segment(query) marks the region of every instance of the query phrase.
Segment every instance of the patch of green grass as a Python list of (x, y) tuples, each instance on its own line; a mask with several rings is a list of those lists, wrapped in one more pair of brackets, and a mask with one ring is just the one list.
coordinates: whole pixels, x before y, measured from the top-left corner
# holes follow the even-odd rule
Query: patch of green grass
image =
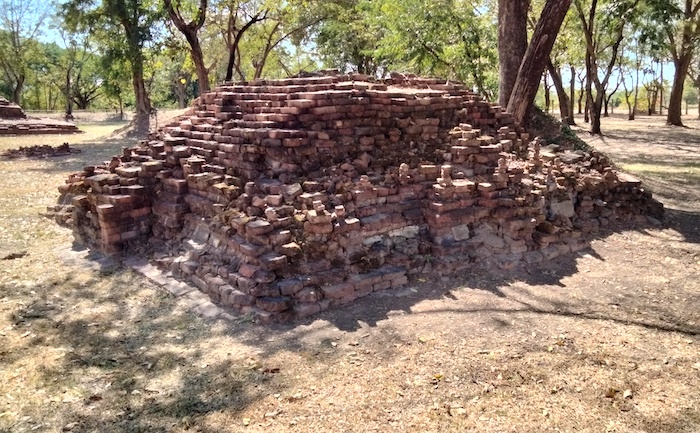
[(657, 164), (652, 162), (650, 163), (641, 163), (621, 164), (621, 167), (627, 172), (644, 176), (655, 176), (664, 179), (682, 179), (689, 182), (700, 182), (700, 165), (672, 166), (673, 165)]

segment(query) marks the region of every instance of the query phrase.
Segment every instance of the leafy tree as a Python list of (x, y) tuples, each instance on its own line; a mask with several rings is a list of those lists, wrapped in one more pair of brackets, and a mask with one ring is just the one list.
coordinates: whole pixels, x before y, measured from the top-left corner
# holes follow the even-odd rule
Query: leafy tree
[[(606, 100), (606, 93), (609, 81), (617, 64), (625, 28), (633, 18), (639, 0), (591, 0), (589, 4), (584, 0), (574, 0), (574, 4), (583, 29), (583, 33), (586, 45), (586, 65), (587, 75), (586, 90), (590, 113), (592, 134), (601, 134), (601, 117), (604, 104)], [(595, 86), (595, 95), (592, 93)]]
[(333, 1), (304, 0), (287, 1), (282, 6), (270, 10), (267, 20), (248, 33), (255, 42), (249, 44), (253, 49), (251, 60), (251, 64), (254, 69), (253, 78), (261, 78), (273, 52), (280, 54), (284, 53), (284, 49), (279, 50), (283, 42), (290, 42), (294, 45), (299, 45), (308, 38), (311, 32), (316, 26), (335, 13), (336, 9)]
[(27, 78), (28, 66), (30, 59), (36, 58), (40, 52), (38, 43), (36, 39), (39, 34), (48, 14), (47, 3), (36, 0), (0, 0), (0, 67), (4, 76), (6, 84), (10, 91), (9, 95), (12, 102), (20, 103), (25, 82)]
[(375, 18), (378, 7), (375, 2), (367, 0), (352, 0), (343, 5), (338, 4), (331, 18), (326, 20), (319, 24), (316, 36), (316, 44), (322, 60), (326, 66), (336, 68), (342, 71), (353, 71), (374, 76), (387, 69), (388, 59), (382, 57), (378, 54), (379, 42), (386, 32), (386, 28)]
[(667, 117), (667, 124), (682, 126), (682, 102), (685, 83), (700, 33), (700, 0), (647, 0), (651, 10), (648, 16), (649, 21), (645, 29), (645, 33), (650, 43), (665, 48), (670, 55), (675, 67), (675, 72), (669, 102)]
[(124, 109), (129, 97), (133, 97), (128, 89), (133, 88), (131, 81), (132, 75), (129, 70), (128, 62), (122, 54), (117, 50), (107, 50), (105, 54), (100, 58), (102, 71), (104, 80), (103, 87), (103, 91), (106, 96), (116, 102), (116, 106), (120, 120), (124, 120)]
[(187, 41), (191, 58), (194, 65), (198, 79), (199, 94), (203, 94), (209, 91), (210, 86), (209, 79), (209, 70), (206, 66), (204, 60), (204, 55), (199, 37), (199, 33), (205, 22), (208, 5), (208, 0), (199, 0), (198, 5), (177, 0), (164, 0), (164, 6), (166, 11), (172, 22), (183, 35)]
[(129, 64), (134, 95), (136, 113), (135, 130), (137, 134), (144, 135), (148, 132), (150, 115), (152, 108), (144, 77), (145, 65), (144, 48), (156, 39), (154, 33), (159, 28), (155, 25), (162, 17), (159, 8), (150, 0), (71, 0), (62, 5), (62, 10), (67, 22), (76, 29), (92, 29), (96, 35), (95, 41), (102, 46), (107, 58), (126, 60)]
[[(640, 83), (640, 72), (644, 72), (643, 65), (644, 58), (638, 34), (628, 38), (628, 44), (629, 48), (626, 46), (621, 47), (621, 53), (620, 74), (622, 77), (622, 82), (625, 100), (628, 108), (628, 120), (634, 120), (638, 107)], [(625, 56), (626, 51), (630, 53), (629, 57)], [(628, 86), (628, 80), (631, 85)]]
[(266, 2), (262, 1), (236, 1), (230, 0), (223, 5), (228, 11), (228, 16), (225, 37), (228, 50), (228, 61), (226, 69), (225, 81), (232, 81), (235, 68), (241, 80), (245, 80), (245, 76), (241, 70), (240, 47), (242, 38), (249, 29), (256, 24), (266, 20), (270, 11), (270, 5)]
[(496, 76), (492, 73), (496, 58), (496, 38), (491, 20), (481, 6), (469, 1), (443, 0), (426, 1), (422, 0), (384, 0), (379, 19), (385, 23), (387, 30), (379, 43), (378, 53), (380, 57), (392, 59), (390, 66), (421, 74), (434, 75), (450, 78), (473, 84), (481, 94), (492, 97), (496, 89)]
[[(53, 42), (51, 43), (37, 43), (37, 55), (32, 57), (27, 64), (28, 72), (26, 83), (26, 92), (23, 98), (23, 105), (28, 108), (52, 110), (56, 108), (63, 95), (60, 85), (56, 85), (63, 79), (60, 66), (63, 60), (65, 50)], [(34, 97), (29, 97), (26, 95), (33, 95)]]

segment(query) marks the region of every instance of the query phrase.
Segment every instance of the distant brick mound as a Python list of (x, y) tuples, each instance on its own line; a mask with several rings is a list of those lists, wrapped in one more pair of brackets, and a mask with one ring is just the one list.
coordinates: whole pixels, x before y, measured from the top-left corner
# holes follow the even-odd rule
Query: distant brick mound
[(25, 114), (19, 105), (10, 102), (6, 99), (0, 96), (0, 118), (7, 119), (25, 119), (26, 115)]
[(215, 301), (271, 321), (307, 316), (376, 291), (405, 285), (412, 275), (456, 273), (482, 263), (505, 268), (547, 260), (586, 247), (585, 235), (605, 226), (634, 220), (647, 213), (658, 215), (663, 209), (634, 177), (615, 171), (604, 156), (595, 152), (557, 151), (556, 147), (543, 147), (498, 106), (490, 104), (456, 82), (397, 75), (386, 81), (375, 81), (364, 75), (333, 75), (222, 85), (197, 100), (188, 114), (106, 164), (88, 167), (70, 177), (60, 191), (73, 202), (55, 217), (72, 226), (76, 240), (110, 254), (135, 248), (147, 248), (176, 277), (191, 281)]
[(27, 116), (19, 105), (9, 102), (7, 99), (0, 97), (0, 135), (25, 135), (48, 134), (69, 134), (83, 132), (72, 123), (57, 120), (33, 118)]

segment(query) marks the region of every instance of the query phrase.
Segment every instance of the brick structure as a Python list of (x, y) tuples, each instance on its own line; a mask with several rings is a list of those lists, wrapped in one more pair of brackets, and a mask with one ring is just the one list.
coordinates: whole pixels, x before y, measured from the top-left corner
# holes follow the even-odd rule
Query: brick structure
[(24, 135), (47, 134), (66, 134), (82, 132), (72, 123), (57, 120), (32, 118), (27, 116), (19, 105), (9, 102), (7, 99), (0, 97), (0, 135)]
[(78, 241), (110, 254), (137, 247), (160, 252), (156, 255), (175, 277), (191, 281), (218, 303), (257, 314), (263, 320), (279, 320), (310, 315), (376, 291), (405, 285), (412, 275), (422, 273), (448, 274), (466, 270), (479, 261), (503, 268), (546, 260), (586, 247), (585, 235), (603, 226), (663, 211), (636, 179), (613, 169), (605, 157), (595, 152), (555, 152), (529, 137), (500, 107), (486, 102), (458, 83), (396, 75), (385, 81), (375, 81), (366, 76), (337, 74), (279, 80), (257, 80), (246, 84), (224, 85), (198, 99), (189, 113), (108, 163), (72, 175), (60, 191), (73, 201), (58, 218), (69, 222)]

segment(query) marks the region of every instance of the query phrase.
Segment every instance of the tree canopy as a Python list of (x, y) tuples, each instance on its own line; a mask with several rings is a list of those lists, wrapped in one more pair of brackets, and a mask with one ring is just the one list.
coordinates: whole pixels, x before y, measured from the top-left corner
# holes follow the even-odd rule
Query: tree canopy
[[(549, 88), (555, 89), (561, 117), (572, 124), (577, 105), (594, 133), (600, 133), (600, 120), (612, 100), (624, 101), (633, 120), (635, 111), (643, 109), (655, 114), (667, 108), (668, 123), (681, 125), (681, 103), (689, 100), (687, 86), (697, 87), (695, 60), (700, 29), (700, 0), (391, 0), (71, 0), (58, 4), (28, 0), (0, 0), (0, 94), (31, 109), (64, 109), (69, 116), (73, 109), (112, 108), (134, 112), (142, 132), (146, 131), (152, 107), (182, 106), (217, 83), (267, 77), (279, 78), (321, 68), (355, 71), (380, 78), (394, 71), (447, 78), (464, 82), (484, 97), (498, 101), (521, 119), (527, 118), (516, 106), (528, 100), (549, 101)], [(676, 74), (663, 76), (663, 64), (672, 64)], [(514, 103), (512, 96), (519, 77), (522, 85)]]

